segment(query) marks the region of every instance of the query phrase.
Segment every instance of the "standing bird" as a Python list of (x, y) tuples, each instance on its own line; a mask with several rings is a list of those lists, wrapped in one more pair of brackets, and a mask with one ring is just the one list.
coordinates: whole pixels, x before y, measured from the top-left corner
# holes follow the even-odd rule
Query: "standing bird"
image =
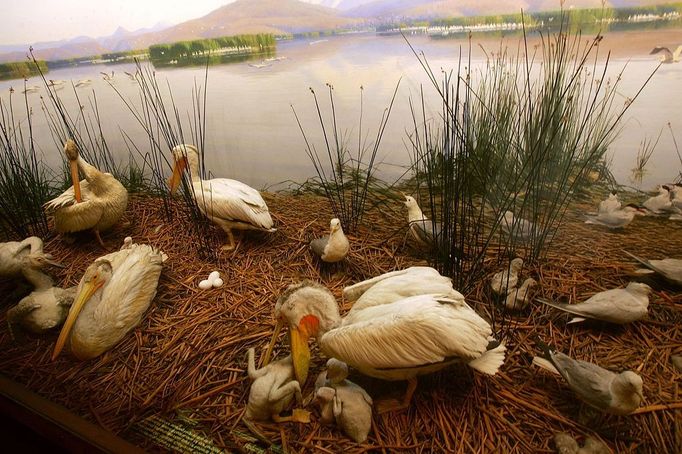
[(72, 355), (81, 360), (87, 360), (98, 356), (115, 345), (130, 331), (139, 324), (156, 293), (157, 287), (163, 264), (167, 257), (164, 253), (145, 244), (134, 244), (128, 242), (118, 251), (98, 258), (87, 268), (78, 286), (76, 297), (58, 339), (52, 357), (53, 361), (68, 342)]
[(519, 288), (510, 290), (505, 299), (505, 308), (512, 310), (522, 310), (529, 305), (532, 288), (536, 286), (538, 282), (531, 278), (527, 278)]
[(682, 259), (676, 259), (668, 258), (660, 260), (644, 260), (625, 250), (624, 252), (649, 269), (659, 274), (664, 278), (675, 285), (682, 286)]
[(679, 62), (682, 55), (682, 45), (679, 45), (673, 53), (666, 47), (655, 47), (650, 53), (650, 55), (656, 54), (662, 52), (663, 54), (660, 58), (660, 63), (670, 63)]
[[(109, 229), (118, 222), (126, 210), (128, 199), (128, 193), (124, 186), (109, 173), (104, 173), (88, 163), (80, 156), (78, 148), (74, 141), (68, 139), (64, 147), (64, 151), (69, 161), (73, 185), (62, 194), (43, 205), (49, 211), (53, 211), (55, 230), (61, 233), (69, 233), (92, 229), (100, 245), (105, 248), (99, 232)], [(79, 181), (79, 170), (84, 174), (85, 180)]]
[(413, 197), (406, 195), (404, 203), (408, 210), (408, 219), (409, 229), (412, 236), (423, 249), (430, 249), (436, 247), (441, 236), (442, 228), (440, 223), (430, 220), (424, 215), (417, 202)]
[(256, 230), (268, 232), (276, 232), (267, 205), (258, 191), (243, 183), (236, 180), (221, 178), (202, 180), (199, 175), (199, 152), (193, 145), (183, 144), (173, 148), (174, 168), (169, 184), (172, 193), (176, 191), (181, 181), (184, 170), (189, 167), (192, 187), (191, 193), (202, 213), (226, 232), (228, 236), (229, 243), (223, 246), (223, 250), (233, 250), (235, 246), (232, 230)]
[(609, 195), (608, 198), (600, 202), (598, 208), (598, 214), (608, 213), (617, 210), (621, 209), (621, 203), (618, 199), (617, 193), (614, 189)]
[(480, 372), (491, 375), (495, 374), (504, 361), (505, 346), (493, 339), (491, 326), (466, 304), (463, 296), (453, 289), (445, 296), (425, 294), (396, 300), (388, 300), (383, 303), (352, 312), (342, 319), (339, 315), (337, 301), (328, 289), (309, 280), (288, 287), (275, 304), (275, 315), (278, 321), (266, 355), (266, 363), (282, 327), (286, 324), (289, 328), (289, 338), (295, 374), (300, 383), (306, 382), (310, 357), (308, 338), (315, 337), (324, 354), (342, 361), (366, 375), (385, 380), (408, 380), (408, 387), (403, 402), (385, 401), (379, 404), (379, 413), (408, 407), (417, 385), (417, 376), (437, 371), (455, 363), (464, 363)]
[(543, 353), (543, 358), (535, 357), (532, 362), (542, 368), (562, 376), (579, 398), (591, 406), (604, 412), (617, 415), (626, 415), (635, 411), (643, 399), (643, 381), (639, 375), (631, 371), (625, 371), (618, 374), (589, 362), (573, 359), (563, 353), (557, 352), (543, 343), (537, 342)]
[(518, 274), (523, 266), (523, 259), (519, 258), (516, 258), (511, 261), (507, 270), (500, 271), (493, 276), (490, 282), (490, 286), (495, 293), (499, 295), (506, 294), (511, 290), (515, 288), (518, 282)]
[(15, 306), (9, 309), (7, 313), (7, 320), (11, 333), (13, 324), (20, 324), (26, 329), (34, 333), (40, 334), (63, 323), (75, 296), (76, 286), (64, 289), (55, 286), (51, 277), (37, 269), (31, 256), (27, 255), (23, 259), (24, 265), (22, 272), (24, 276), (34, 287), (34, 291), (24, 298)]
[(617, 229), (622, 228), (630, 224), (634, 218), (635, 215), (644, 215), (644, 210), (633, 204), (629, 204), (621, 209), (617, 209), (612, 211), (599, 213), (597, 216), (587, 216), (586, 224), (591, 224), (600, 225), (612, 229)]
[(53, 257), (43, 251), (43, 242), (41, 238), (33, 236), (25, 239), (19, 242), (15, 241), (0, 243), (0, 277), (5, 277), (9, 278), (21, 276), (24, 269), (27, 265), (25, 258), (31, 258), (30, 264), (35, 268), (42, 268), (47, 265), (62, 267), (63, 265), (53, 260)]
[(642, 205), (648, 210), (655, 214), (663, 214), (668, 212), (673, 211), (670, 191), (666, 185), (659, 185), (659, 193), (655, 196), (651, 197), (645, 201)]
[(333, 218), (330, 222), (330, 232), (329, 236), (312, 240), (310, 244), (310, 250), (324, 262), (332, 263), (340, 261), (344, 259), (349, 251), (349, 242), (343, 231), (339, 218)]
[(537, 297), (537, 301), (560, 310), (576, 315), (569, 323), (575, 323), (591, 319), (599, 320), (617, 324), (624, 324), (639, 320), (648, 314), (649, 295), (652, 289), (646, 284), (635, 282), (631, 282), (624, 288), (613, 289), (597, 293), (585, 301), (577, 304), (554, 303)]

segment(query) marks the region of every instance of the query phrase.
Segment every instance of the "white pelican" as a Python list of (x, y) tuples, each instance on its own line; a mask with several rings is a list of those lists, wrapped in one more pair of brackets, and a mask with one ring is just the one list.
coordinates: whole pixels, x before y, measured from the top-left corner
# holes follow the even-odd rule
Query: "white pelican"
[(413, 197), (404, 194), (405, 198), (404, 203), (408, 210), (408, 220), (410, 233), (420, 246), (427, 249), (436, 247), (441, 236), (442, 228), (440, 223), (430, 220), (424, 215), (417, 202)]
[(310, 246), (311, 251), (325, 262), (332, 263), (343, 260), (346, 256), (350, 247), (349, 242), (343, 231), (339, 218), (333, 218), (330, 222), (330, 233), (328, 237), (318, 238), (311, 241)]
[(276, 302), (275, 313), (278, 322), (266, 356), (267, 360), (282, 326), (288, 325), (295, 374), (300, 383), (304, 383), (307, 377), (310, 354), (307, 339), (315, 337), (323, 353), (346, 363), (366, 375), (386, 380), (408, 380), (408, 387), (403, 402), (385, 402), (380, 405), (379, 412), (404, 408), (408, 406), (417, 384), (416, 376), (434, 372), (455, 363), (466, 362), (470, 367), (487, 374), (495, 374), (504, 361), (505, 346), (493, 340), (491, 326), (466, 304), (462, 295), (453, 289), (445, 296), (425, 294), (394, 300), (387, 300), (361, 310), (351, 311), (343, 320), (339, 315), (337, 302), (329, 290), (308, 280), (288, 287)]
[(625, 250), (624, 252), (649, 269), (659, 274), (670, 282), (679, 286), (682, 286), (682, 260), (678, 259), (668, 258), (660, 260), (644, 260)]
[(134, 244), (128, 242), (118, 251), (98, 258), (87, 268), (78, 286), (77, 293), (52, 355), (54, 361), (68, 341), (71, 353), (80, 360), (87, 360), (98, 356), (115, 345), (130, 331), (139, 324), (145, 312), (155, 295), (163, 263), (167, 258), (164, 253), (145, 244)]
[[(44, 205), (47, 210), (54, 212), (55, 230), (61, 233), (75, 232), (92, 229), (99, 243), (104, 247), (100, 232), (108, 229), (117, 223), (125, 211), (128, 199), (128, 193), (124, 186), (109, 173), (103, 173), (80, 157), (76, 143), (68, 139), (63, 149), (69, 161), (73, 186), (57, 197)], [(80, 182), (78, 173), (79, 169), (85, 175), (85, 180)]]
[(682, 55), (682, 45), (679, 45), (673, 53), (666, 47), (655, 47), (650, 53), (650, 55), (655, 54), (662, 52), (663, 54), (660, 58), (661, 63), (670, 63), (679, 62)]
[(643, 399), (643, 381), (639, 375), (631, 371), (625, 371), (617, 374), (592, 363), (574, 359), (562, 353), (555, 351), (543, 343), (537, 342), (543, 352), (543, 357), (534, 357), (533, 364), (562, 376), (579, 398), (591, 406), (607, 413), (618, 415), (628, 415), (637, 409)]
[(23, 258), (24, 264), (22, 271), (23, 275), (34, 287), (34, 291), (24, 298), (15, 306), (8, 310), (7, 319), (11, 332), (13, 324), (18, 323), (31, 332), (39, 334), (62, 324), (66, 318), (70, 306), (74, 300), (76, 287), (65, 289), (55, 287), (52, 278), (35, 267), (32, 257), (27, 255)]
[(20, 242), (15, 241), (0, 243), (0, 277), (17, 277), (22, 275), (22, 272), (26, 265), (25, 258), (31, 258), (30, 264), (35, 268), (41, 268), (47, 265), (62, 267), (63, 265), (53, 260), (51, 255), (43, 252), (43, 241), (38, 237), (33, 236), (25, 239)]
[(202, 180), (199, 175), (199, 152), (193, 145), (183, 144), (173, 148), (174, 168), (169, 184), (172, 193), (177, 189), (181, 181), (184, 170), (189, 168), (192, 186), (192, 195), (202, 213), (226, 232), (228, 236), (229, 243), (223, 246), (222, 250), (231, 250), (235, 248), (234, 238), (231, 230), (257, 230), (269, 232), (276, 232), (267, 205), (258, 191), (243, 183), (236, 180), (221, 178)]
[(671, 200), (671, 193), (666, 185), (660, 185), (658, 189), (658, 195), (648, 198), (642, 205), (648, 210), (655, 214), (661, 214), (673, 211), (675, 211)]
[(607, 213), (615, 210), (619, 210), (621, 207), (621, 203), (618, 199), (617, 193), (615, 190), (609, 194), (608, 198), (600, 202), (598, 208), (598, 214)]
[(585, 223), (599, 225), (612, 229), (622, 228), (631, 223), (635, 215), (644, 215), (644, 210), (633, 204), (629, 204), (621, 209), (600, 213), (596, 216), (587, 216)]
[(646, 284), (635, 282), (631, 282), (624, 288), (611, 289), (597, 293), (585, 301), (577, 304), (555, 303), (539, 298), (535, 299), (544, 304), (569, 313), (576, 316), (569, 323), (575, 323), (591, 319), (604, 321), (616, 324), (623, 324), (636, 321), (646, 316), (649, 303), (649, 295), (652, 289)]

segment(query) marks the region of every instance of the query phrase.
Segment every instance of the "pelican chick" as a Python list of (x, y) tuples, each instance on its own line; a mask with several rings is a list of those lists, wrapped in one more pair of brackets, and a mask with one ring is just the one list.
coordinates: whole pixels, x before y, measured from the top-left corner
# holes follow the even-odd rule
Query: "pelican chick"
[(655, 47), (650, 53), (650, 55), (661, 53), (660, 60), (661, 63), (670, 63), (679, 62), (682, 55), (682, 45), (679, 45), (674, 52), (671, 52), (669, 48), (660, 46)]
[(19, 277), (27, 265), (26, 258), (30, 258), (30, 266), (37, 269), (50, 265), (58, 267), (64, 267), (61, 263), (54, 261), (51, 254), (44, 253), (43, 248), (43, 242), (41, 238), (33, 236), (25, 239), (19, 242), (13, 241), (0, 243), (0, 277), (7, 278)]
[(404, 203), (408, 210), (408, 221), (410, 234), (423, 249), (430, 249), (438, 246), (438, 242), (441, 236), (442, 228), (440, 223), (430, 220), (424, 215), (417, 202), (413, 197), (404, 194), (405, 198)]
[[(64, 151), (69, 161), (73, 186), (57, 197), (44, 204), (47, 211), (53, 212), (55, 230), (61, 233), (69, 233), (92, 229), (100, 245), (105, 247), (100, 235), (100, 231), (104, 231), (115, 225), (123, 215), (127, 206), (128, 194), (124, 186), (109, 173), (104, 173), (88, 163), (80, 156), (78, 148), (74, 141), (68, 139), (65, 144)], [(79, 181), (79, 170), (86, 176), (84, 181)]]
[(229, 243), (223, 246), (222, 250), (233, 250), (235, 246), (232, 230), (256, 230), (268, 232), (276, 232), (267, 205), (258, 191), (243, 183), (236, 180), (221, 178), (202, 180), (199, 175), (199, 152), (193, 145), (183, 144), (173, 148), (172, 152), (174, 160), (173, 174), (169, 182), (171, 193), (176, 191), (181, 181), (184, 170), (189, 168), (192, 188), (191, 192), (201, 212), (226, 232), (228, 236)]
[(24, 298), (15, 306), (9, 309), (7, 313), (7, 320), (11, 333), (13, 324), (20, 324), (29, 331), (39, 334), (62, 324), (66, 318), (70, 307), (74, 299), (76, 290), (76, 286), (65, 289), (55, 287), (52, 278), (35, 267), (32, 256), (25, 256), (23, 260), (25, 265), (22, 271), (24, 276), (34, 287), (34, 291)]
[(328, 237), (320, 238), (312, 240), (310, 244), (310, 250), (324, 262), (333, 263), (343, 260), (346, 256), (350, 247), (349, 242), (343, 231), (339, 218), (333, 218), (330, 222), (330, 233)]
[(505, 346), (493, 339), (491, 326), (468, 306), (460, 293), (452, 288), (448, 295), (419, 295), (372, 306), (349, 314), (343, 320), (339, 314), (337, 301), (327, 288), (308, 280), (288, 287), (278, 300), (275, 307), (276, 327), (266, 355), (266, 363), (282, 327), (288, 325), (292, 359), (296, 378), (302, 383), (306, 380), (310, 361), (309, 338), (314, 337), (325, 355), (342, 361), (366, 375), (385, 380), (408, 380), (408, 387), (402, 402), (386, 401), (379, 404), (379, 413), (408, 407), (417, 385), (417, 376), (434, 372), (456, 363), (463, 363), (485, 374), (494, 375), (504, 361)]
[(676, 259), (668, 258), (660, 260), (644, 260), (625, 250), (624, 252), (649, 269), (657, 273), (670, 282), (678, 286), (682, 286), (682, 259)]
[(510, 290), (515, 288), (518, 282), (518, 274), (523, 266), (523, 259), (519, 258), (516, 258), (511, 261), (507, 270), (500, 271), (493, 276), (490, 282), (491, 289), (497, 294), (500, 295), (507, 294)]
[(512, 310), (523, 310), (529, 303), (532, 290), (531, 289), (537, 285), (537, 281), (532, 278), (527, 278), (518, 289), (515, 288), (509, 291), (505, 299), (505, 308)]
[(310, 421), (308, 412), (301, 409), (295, 409), (291, 417), (281, 417), (280, 413), (286, 409), (295, 397), (298, 404), (302, 402), (301, 388), (299, 382), (295, 380), (291, 355), (267, 365), (259, 369), (255, 367), (255, 350), (251, 347), (248, 351), (248, 363), (247, 367), (248, 375), (252, 382), (245, 414), (245, 418), (251, 420), (266, 421), (271, 419), (278, 423), (291, 421), (305, 423)]
[(155, 295), (163, 264), (167, 257), (164, 253), (145, 244), (128, 244), (116, 252), (108, 254), (97, 259), (87, 268), (78, 286), (77, 293), (54, 349), (52, 359), (56, 358), (67, 342), (72, 354), (80, 360), (87, 360), (98, 356), (113, 347), (130, 331), (138, 325)]
[(587, 216), (586, 224), (591, 224), (600, 225), (612, 229), (617, 229), (622, 228), (630, 224), (634, 218), (635, 215), (644, 215), (644, 210), (634, 204), (629, 204), (621, 209), (617, 209), (612, 211), (599, 213), (597, 216)]
[(608, 198), (600, 202), (598, 208), (598, 214), (608, 213), (621, 208), (621, 203), (618, 199), (617, 193), (614, 189), (609, 195)]
[(631, 282), (624, 288), (613, 289), (597, 293), (585, 301), (577, 304), (555, 303), (539, 298), (535, 299), (544, 304), (577, 316), (567, 323), (575, 323), (585, 321), (585, 319), (593, 319), (618, 324), (630, 323), (641, 319), (648, 313), (649, 295), (652, 289), (646, 284), (635, 282)]
[(617, 374), (592, 363), (574, 359), (551, 348), (542, 342), (537, 342), (542, 351), (543, 356), (534, 358), (533, 363), (541, 368), (562, 376), (578, 397), (589, 405), (604, 412), (617, 415), (628, 415), (636, 410), (643, 399), (643, 381), (639, 375), (631, 371), (625, 371)]

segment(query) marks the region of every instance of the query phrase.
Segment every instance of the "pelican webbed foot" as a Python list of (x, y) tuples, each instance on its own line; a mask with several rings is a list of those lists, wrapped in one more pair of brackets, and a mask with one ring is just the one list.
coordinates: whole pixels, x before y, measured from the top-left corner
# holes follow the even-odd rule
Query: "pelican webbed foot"
[(376, 401), (375, 408), (376, 406), (377, 413), (381, 414), (403, 410), (409, 407), (413, 395), (416, 389), (418, 381), (416, 377), (408, 379), (407, 389), (402, 400), (394, 399), (383, 399)]
[(310, 417), (311, 413), (309, 411), (297, 408), (298, 409), (293, 409), (291, 416), (284, 417), (277, 415), (272, 415), (273, 421), (277, 423), (290, 422), (296, 422), (305, 424), (310, 423)]

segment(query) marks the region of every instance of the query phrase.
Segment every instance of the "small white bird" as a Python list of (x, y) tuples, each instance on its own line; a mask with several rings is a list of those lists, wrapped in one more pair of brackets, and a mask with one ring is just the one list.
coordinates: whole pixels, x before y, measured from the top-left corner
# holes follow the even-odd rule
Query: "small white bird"
[(278, 423), (291, 421), (305, 423), (310, 421), (308, 412), (301, 409), (295, 409), (290, 417), (281, 417), (280, 413), (286, 409), (295, 397), (298, 404), (302, 402), (301, 388), (299, 382), (294, 377), (294, 369), (290, 355), (278, 361), (274, 361), (259, 369), (255, 367), (255, 350), (251, 347), (248, 351), (248, 362), (247, 369), (248, 375), (252, 382), (245, 414), (245, 418), (251, 420), (266, 421), (271, 419)]
[(417, 202), (413, 197), (404, 194), (405, 198), (404, 203), (408, 210), (408, 219), (409, 229), (412, 236), (420, 246), (425, 249), (430, 249), (436, 247), (441, 236), (442, 231), (442, 227), (440, 223), (430, 220), (424, 215)]
[(512, 310), (523, 310), (529, 303), (531, 298), (530, 297), (532, 292), (531, 289), (537, 285), (537, 281), (532, 278), (527, 278), (519, 288), (510, 290), (505, 299), (505, 308)]
[(637, 409), (643, 399), (643, 381), (639, 375), (631, 371), (625, 371), (617, 374), (592, 363), (573, 359), (563, 353), (557, 352), (543, 343), (537, 342), (543, 353), (543, 358), (535, 357), (532, 363), (544, 369), (562, 376), (578, 397), (589, 405), (604, 412), (617, 415), (628, 415)]
[(43, 242), (41, 238), (33, 236), (25, 239), (19, 242), (13, 241), (0, 243), (0, 278), (10, 278), (22, 276), (22, 272), (27, 265), (24, 259), (31, 257), (30, 265), (37, 269), (49, 265), (63, 267), (61, 263), (54, 261), (52, 255), (43, 252)]
[(618, 199), (617, 193), (614, 189), (609, 195), (608, 198), (600, 202), (598, 208), (598, 214), (607, 213), (615, 210), (619, 210), (621, 207), (621, 203)]
[(515, 258), (511, 262), (507, 270), (500, 271), (493, 276), (490, 282), (490, 286), (495, 293), (499, 295), (506, 295), (510, 290), (515, 288), (518, 282), (518, 274), (523, 266), (523, 259), (519, 258)]
[(327, 363), (326, 379), (322, 380), (321, 387), (316, 381), (316, 390), (315, 395), (317, 403), (320, 407), (321, 421), (326, 424), (335, 423), (341, 427), (344, 432), (357, 443), (361, 443), (366, 440), (371, 428), (373, 402), (370, 396), (358, 385), (346, 379), (348, 375), (348, 366), (341, 361), (331, 358)]
[(613, 289), (597, 293), (585, 301), (577, 304), (554, 303), (540, 298), (535, 298), (539, 302), (577, 316), (567, 323), (575, 323), (585, 321), (585, 319), (595, 319), (617, 324), (623, 324), (636, 321), (646, 316), (649, 302), (649, 295), (652, 289), (646, 284), (635, 282), (631, 282), (624, 288)]
[(642, 205), (648, 210), (655, 214), (663, 214), (674, 210), (672, 208), (671, 195), (669, 190), (666, 185), (660, 185), (658, 194), (646, 200)]
[(676, 259), (668, 258), (660, 260), (644, 260), (625, 250), (624, 252), (649, 269), (659, 274), (667, 280), (675, 285), (682, 286), (682, 259)]
[(659, 53), (663, 53), (660, 58), (661, 63), (672, 63), (679, 62), (682, 55), (682, 45), (679, 45), (674, 52), (671, 52), (669, 48), (659, 46), (654, 48), (650, 53), (650, 55)]
[(79, 87), (78, 88), (87, 86), (91, 84), (91, 79), (81, 79), (83, 80), (78, 80), (74, 85), (75, 87)]
[(66, 318), (76, 294), (76, 286), (65, 289), (55, 287), (52, 278), (35, 267), (31, 256), (27, 255), (23, 259), (25, 265), (22, 271), (24, 277), (35, 287), (34, 291), (24, 298), (15, 306), (9, 309), (7, 313), (7, 320), (11, 333), (13, 324), (20, 324), (29, 331), (40, 334), (50, 329), (61, 325)]
[(522, 240), (529, 240), (535, 231), (535, 227), (533, 223), (525, 219), (516, 217), (512, 211), (505, 211), (501, 220), (500, 225), (504, 233), (515, 239)]
[(310, 244), (310, 250), (325, 262), (332, 263), (340, 261), (344, 259), (349, 251), (350, 245), (348, 239), (344, 234), (339, 218), (333, 218), (330, 222), (330, 231), (329, 236), (312, 240)]
[(643, 215), (644, 211), (636, 205), (632, 204), (629, 204), (621, 209), (617, 209), (612, 211), (600, 213), (596, 216), (587, 216), (586, 224), (591, 224), (600, 225), (612, 229), (622, 228), (630, 224), (634, 218), (635, 215)]
[(113, 81), (114, 79), (114, 72), (112, 69), (111, 73), (100, 72), (100, 74), (102, 74), (104, 80), (107, 81)]
[(682, 213), (682, 183), (676, 183), (670, 187), (671, 203), (676, 212)]

